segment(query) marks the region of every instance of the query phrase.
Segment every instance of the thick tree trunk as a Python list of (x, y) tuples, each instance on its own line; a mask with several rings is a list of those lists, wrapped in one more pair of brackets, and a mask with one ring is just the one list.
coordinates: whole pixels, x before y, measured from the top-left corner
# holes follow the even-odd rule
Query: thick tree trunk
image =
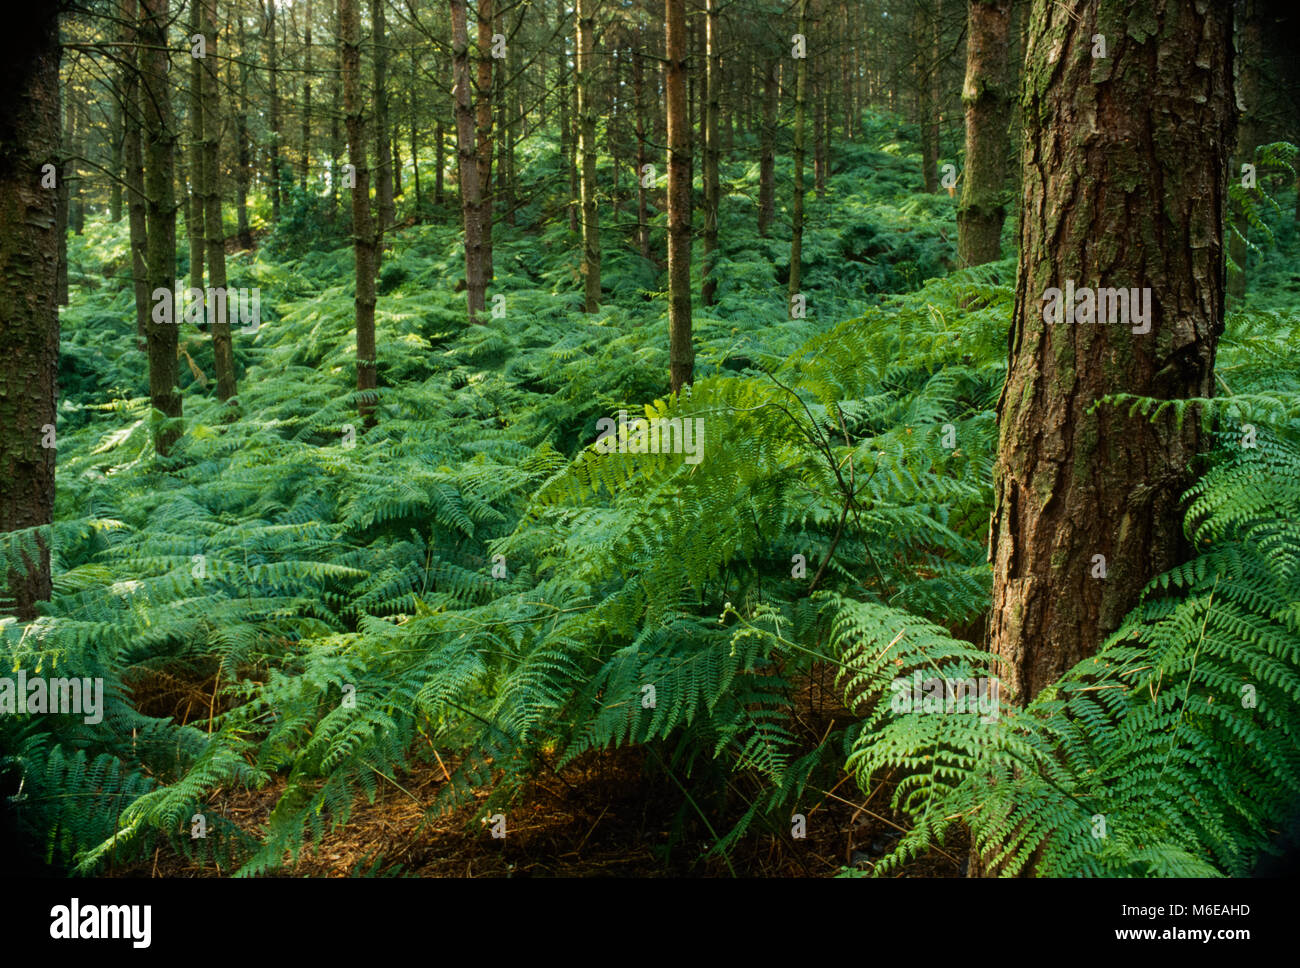
[(475, 136), (475, 122), (471, 100), (471, 84), (469, 64), (469, 47), (465, 0), (449, 0), (452, 40), (455, 111), (457, 128), (458, 181), (460, 190), (465, 242), (467, 307), (470, 324), (478, 323), (485, 306), (486, 277), (484, 261), (483, 200), (479, 185)]
[(676, 393), (693, 381), (694, 352), (692, 342), (691, 303), (691, 129), (688, 118), (685, 80), (687, 67), (685, 0), (665, 0), (666, 30), (666, 93), (668, 145), (669, 149), (668, 192), (669, 355), (671, 392)]
[(202, 0), (202, 33), (207, 38), (201, 90), (203, 143), (203, 194), (204, 228), (209, 281), (215, 300), (211, 325), (218, 398), (224, 403), (237, 394), (230, 319), (232, 304), (228, 296), (224, 299), (216, 293), (227, 289), (224, 229), (222, 215), (220, 168), (220, 136), (223, 124), (218, 66), (218, 23), (217, 0)]
[[(3, 41), (5, 69), (0, 91), (6, 114), (0, 125), (0, 330), (0, 524), (0, 533), (40, 527), (52, 523), (55, 481), (55, 428), (59, 334), (58, 295), (60, 236), (57, 190), (43, 185), (43, 165), (54, 163), (58, 180), (66, 174), (59, 169), (60, 139), (59, 45), (57, 8), (50, 4), (13, 19)], [(44, 540), (37, 540), (35, 559), (20, 551), (4, 577), (5, 594), (20, 621), (36, 618), (36, 603), (50, 599), (51, 573), (49, 550)]]
[(721, 58), (718, 17), (718, 0), (706, 0), (705, 37), (705, 83), (703, 195), (704, 199), (703, 253), (701, 303), (705, 306), (712, 306), (715, 301), (717, 280), (714, 270), (718, 237), (718, 211), (720, 202), (719, 167), (719, 123), (721, 88)]
[(149, 295), (156, 302), (150, 313), (146, 329), (148, 349), (150, 395), (153, 408), (162, 419), (154, 425), (154, 445), (159, 456), (167, 456), (181, 433), (178, 424), (164, 425), (182, 416), (182, 398), (178, 388), (178, 333), (180, 321), (173, 305), (172, 315), (160, 312), (160, 293), (174, 289), (177, 205), (174, 187), (174, 160), (177, 135), (171, 104), (166, 33), (169, 14), (167, 0), (142, 0), (141, 51), (142, 96), (146, 147), (147, 243), (146, 257)]
[(967, 63), (964, 88), (966, 154), (962, 193), (957, 215), (959, 268), (978, 265), (999, 259), (1001, 234), (1005, 213), (1004, 195), (1009, 149), (1009, 128), (1012, 100), (1008, 60), (1012, 0), (969, 0)]
[(601, 292), (601, 256), (596, 195), (596, 129), (597, 115), (592, 92), (595, 53), (593, 44), (594, 24), (593, 18), (594, 0), (576, 0), (576, 64), (575, 77), (579, 131), (581, 222), (583, 249), (582, 272), (584, 280), (584, 312), (592, 313), (598, 310)]
[[(800, 291), (804, 204), (805, 128), (807, 73), (807, 57), (796, 58), (795, 118), (793, 140), (794, 177), (792, 203), (792, 228), (787, 308), (791, 318), (795, 318), (795, 297)], [(800, 0), (798, 32), (806, 37), (807, 23), (807, 0)]]
[[(1113, 405), (1088, 412), (1107, 393), (1135, 393), (1166, 399), (1211, 396), (1213, 364), (1224, 308), (1223, 220), (1227, 202), (1228, 152), (1235, 116), (1232, 90), (1231, 5), (1186, 0), (1153, 0), (1125, 23), (1106, 0), (1081, 0), (1068, 8), (1051, 0), (1035, 0), (1025, 63), (1023, 184), (1019, 277), (1010, 343), (1009, 373), (998, 408), (999, 449), (990, 537), (994, 577), (990, 638), (1004, 682), (1023, 703), (1097, 648), (1131, 608), (1148, 580), (1179, 562), (1185, 553), (1180, 498), (1204, 441), (1192, 415), (1177, 429), (1170, 418), (1150, 422)], [(1070, 322), (1068, 302), (1057, 324), (1043, 321), (1057, 297), (1049, 289), (1137, 287), (1145, 312), (1137, 312), (1131, 292), (1127, 317), (1112, 304), (1108, 323)], [(1093, 35), (1106, 37), (1107, 58), (1092, 58)]]
[(370, 196), (370, 179), (362, 114), (364, 109), (361, 96), (359, 19), (356, 0), (339, 0), (339, 17), (341, 36), (343, 95), (349, 159), (355, 170), (355, 185), (351, 187), (355, 273), (355, 297), (358, 410), (366, 428), (375, 426), (374, 390), (376, 385), (375, 306), (375, 235), (372, 223)]

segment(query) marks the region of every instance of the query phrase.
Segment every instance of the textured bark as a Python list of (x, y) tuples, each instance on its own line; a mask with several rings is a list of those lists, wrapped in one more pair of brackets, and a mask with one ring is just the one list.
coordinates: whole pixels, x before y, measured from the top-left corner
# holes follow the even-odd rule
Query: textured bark
[(758, 229), (761, 236), (767, 237), (774, 213), (775, 177), (775, 145), (778, 87), (778, 65), (774, 60), (767, 64), (763, 81), (763, 115), (760, 138), (760, 173)]
[[(146, 200), (144, 183), (141, 117), (139, 60), (132, 45), (124, 54), (123, 83), (124, 127), (123, 145), (124, 163), (124, 178), (127, 188), (127, 208), (138, 350), (144, 353), (147, 348), (146, 331), (150, 308), (146, 261)], [(124, 42), (135, 45), (138, 19), (137, 0), (122, 0), (121, 15), (124, 26)]]
[(1004, 196), (1009, 150), (1009, 127), (1012, 99), (1009, 64), (1011, 0), (969, 0), (966, 73), (962, 96), (965, 109), (966, 156), (961, 199), (957, 214), (959, 268), (996, 261), (1000, 255), (1000, 241), (1005, 212)]
[[(807, 56), (795, 60), (796, 81), (794, 130), (793, 135), (793, 153), (794, 171), (792, 205), (792, 228), (787, 309), (793, 319), (795, 295), (800, 292), (802, 247), (804, 212), (805, 127), (807, 74)], [(798, 32), (806, 37), (807, 25), (807, 0), (800, 0), (798, 20)]]
[(583, 256), (581, 269), (584, 280), (584, 311), (589, 314), (598, 310), (601, 292), (601, 255), (596, 194), (596, 129), (597, 115), (592, 89), (594, 81), (594, 0), (576, 0), (576, 59), (575, 80), (577, 100), (580, 170), (581, 225)]
[[(59, 48), (57, 8), (53, 4), (13, 20), (6, 29), (0, 85), (5, 110), (0, 120), (0, 394), (0, 533), (45, 526), (52, 522), (55, 480), (55, 448), (46, 446), (46, 428), (55, 424), (59, 330), (57, 303), (60, 231), (57, 190), (41, 186), (44, 164), (59, 166), (60, 139)], [(11, 567), (4, 577), (5, 594), (19, 620), (36, 618), (36, 602), (48, 600), (51, 590), (50, 556), (44, 540), (37, 540), (35, 560), (23, 554), (23, 568)]]
[[(150, 299), (160, 290), (173, 290), (176, 253), (176, 202), (174, 186), (174, 159), (177, 136), (171, 103), (171, 86), (168, 74), (167, 24), (169, 17), (167, 0), (142, 0), (140, 29), (143, 118), (146, 147), (147, 287)], [(178, 341), (179, 319), (159, 321), (151, 308), (146, 326), (151, 404), (163, 419), (154, 424), (153, 440), (158, 455), (166, 457), (181, 434), (178, 424), (163, 425), (182, 415), (182, 398), (178, 388)]]
[[(1146, 582), (1184, 557), (1180, 500), (1202, 442), (1197, 419), (1150, 421), (1113, 406), (1087, 413), (1098, 397), (1119, 391), (1169, 399), (1212, 395), (1214, 358), (1224, 307), (1223, 235), (1233, 104), (1230, 6), (1190, 0), (1153, 0), (1123, 20), (1119, 8), (1102, 0), (1082, 0), (1068, 8), (1050, 0), (1035, 0), (1025, 62), (1023, 184), (1019, 277), (1010, 341), (1009, 374), (998, 406), (999, 449), (989, 547), (995, 575), (989, 637), (1004, 683), (1025, 702), (1098, 647), (1135, 603)], [(1044, 323), (1044, 293), (1049, 287), (1064, 288), (1068, 279), (1081, 287), (1151, 287), (1150, 332), (1133, 333), (1136, 324)], [(1093, 59), (1091, 37), (1105, 35), (1108, 57)], [(1106, 578), (1093, 578), (1094, 555), (1105, 555)]]
[(387, 86), (388, 57), (385, 10), (386, 0), (371, 0), (372, 25), (374, 44), (373, 70), (374, 84), (374, 110), (373, 131), (376, 161), (376, 271), (383, 252), (385, 231), (395, 223), (394, 186), (392, 156), (390, 148), (389, 109)]
[(349, 161), (355, 168), (355, 186), (351, 188), (351, 201), (355, 274), (355, 307), (356, 327), (358, 412), (367, 428), (375, 426), (374, 391), (376, 384), (375, 309), (375, 236), (372, 223), (370, 199), (370, 178), (362, 113), (364, 109), (361, 93), (360, 60), (360, 36), (357, 0), (339, 0), (339, 15), (343, 94)]
[(701, 303), (705, 306), (713, 306), (718, 280), (714, 272), (718, 235), (718, 210), (720, 202), (719, 169), (719, 122), (721, 90), (721, 57), (718, 18), (718, 0), (705, 0), (706, 8), (705, 31), (705, 84), (703, 194), (704, 198), (702, 242), (703, 246)]
[[(223, 123), (221, 111), (221, 89), (218, 73), (218, 31), (217, 0), (202, 0), (202, 32), (206, 39), (207, 56), (204, 60), (201, 91), (203, 143), (203, 199), (204, 227), (209, 283), (213, 290), (225, 290), (227, 286), (225, 251), (225, 237), (222, 216), (220, 165), (220, 139)], [(229, 401), (236, 394), (236, 383), (231, 330), (229, 321), (230, 301), (217, 299), (211, 327), (218, 396), (221, 401)]]
[(454, 96), (457, 131), (458, 176), (465, 241), (467, 310), (470, 324), (479, 322), (478, 316), (485, 308), (486, 275), (484, 270), (483, 199), (479, 186), (469, 64), (469, 48), (465, 0), (449, 0), (452, 37)]
[(691, 129), (688, 118), (685, 80), (687, 64), (685, 0), (665, 0), (666, 30), (666, 59), (665, 66), (668, 145), (669, 149), (668, 192), (669, 358), (671, 392), (676, 393), (693, 381), (694, 352), (692, 342), (690, 267), (691, 257)]
[(444, 203), (444, 180), (445, 176), (444, 143), (444, 134), (443, 125), (440, 120), (435, 127), (435, 158), (436, 162), (435, 175), (435, 204), (440, 205)]

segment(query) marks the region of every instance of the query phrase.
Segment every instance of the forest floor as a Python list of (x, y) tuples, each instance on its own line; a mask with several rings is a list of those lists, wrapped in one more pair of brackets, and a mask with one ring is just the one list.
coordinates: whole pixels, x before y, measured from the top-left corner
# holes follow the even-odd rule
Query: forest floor
[[(327, 832), (321, 842), (273, 875), (291, 877), (684, 877), (831, 877), (848, 868), (865, 872), (899, 840), (901, 818), (888, 807), (894, 783), (886, 779), (867, 797), (859, 793), (852, 777), (844, 773), (829, 790), (808, 791), (805, 837), (753, 827), (726, 859), (708, 852), (713, 838), (677, 788), (642, 746), (589, 752), (558, 771), (550, 767), (524, 786), (511, 806), (497, 808), (506, 815), (506, 837), (494, 839), (482, 815), (490, 790), (476, 790), (474, 802), (441, 814), (432, 807), (459, 761), (451, 752), (436, 752), (434, 765), (381, 784), (373, 804), (361, 800), (344, 826)], [(285, 777), (277, 776), (264, 788), (215, 790), (209, 807), (250, 835), (260, 835), (285, 787)], [(105, 872), (110, 877), (223, 877), (233, 871), (194, 860), (164, 845), (143, 861)], [(850, 715), (835, 700), (824, 669), (799, 682), (798, 703), (809, 732), (828, 731), (834, 717)], [(968, 842), (954, 834), (945, 850), (932, 850), (902, 867), (894, 876), (915, 877), (963, 877)], [(747, 804), (735, 795), (712, 818), (711, 825), (720, 835), (739, 819)]]

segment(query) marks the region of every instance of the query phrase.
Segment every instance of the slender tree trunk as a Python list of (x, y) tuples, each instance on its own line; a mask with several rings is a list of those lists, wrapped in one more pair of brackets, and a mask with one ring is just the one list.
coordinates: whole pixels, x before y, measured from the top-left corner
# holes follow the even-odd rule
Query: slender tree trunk
[(281, 130), (278, 79), (279, 70), (276, 58), (275, 28), (276, 0), (264, 0), (264, 44), (269, 84), (269, 123), (271, 131), (270, 159), (272, 219), (273, 224), (279, 223), (281, 205), (281, 158), (280, 154)]
[(934, 95), (935, 75), (940, 68), (935, 57), (937, 51), (934, 0), (917, 0), (913, 20), (913, 34), (916, 49), (915, 76), (917, 95), (917, 121), (920, 128), (924, 192), (935, 193), (938, 188), (938, 126), (935, 120), (937, 108)]
[(376, 198), (378, 219), (375, 227), (376, 239), (376, 271), (383, 254), (385, 233), (395, 220), (393, 169), (390, 141), (387, 78), (388, 57), (385, 10), (386, 0), (371, 0), (371, 10), (374, 45), (373, 72), (375, 89), (373, 98), (374, 110), (373, 133), (376, 150)]
[[(55, 487), (55, 437), (59, 335), (58, 300), (61, 227), (57, 189), (42, 185), (44, 164), (56, 165), (56, 179), (64, 179), (67, 167), (60, 164), (60, 54), (57, 7), (50, 3), (11, 20), (2, 43), (5, 69), (0, 84), (6, 116), (0, 138), (0, 320), (0, 468), (0, 541), (8, 537), (5, 533), (50, 525), (52, 521)], [(8, 541), (9, 569), (4, 577), (5, 595), (19, 621), (35, 619), (37, 602), (49, 600), (52, 585), (49, 547), (40, 537), (33, 546)]]
[(635, 122), (637, 145), (637, 195), (638, 221), (637, 236), (640, 253), (644, 259), (650, 260), (648, 204), (648, 190), (645, 183), (647, 172), (646, 132), (645, 117), (646, 111), (643, 58), (644, 40), (644, 28), (638, 25), (638, 44), (632, 59), (632, 68), (636, 114)]
[(760, 140), (760, 173), (758, 230), (762, 237), (768, 236), (775, 209), (775, 146), (778, 90), (779, 86), (777, 61), (771, 61), (767, 64), (763, 87), (763, 116)]
[[(796, 59), (796, 80), (794, 142), (793, 146), (794, 176), (792, 207), (792, 228), (788, 296), (787, 308), (791, 318), (795, 318), (795, 296), (800, 292), (804, 205), (805, 127), (807, 72), (807, 57)], [(800, 0), (798, 32), (806, 36), (807, 26), (807, 0)]]
[(124, 42), (131, 45), (124, 53), (123, 99), (124, 109), (124, 178), (127, 188), (127, 208), (136, 322), (137, 350), (147, 352), (146, 331), (150, 313), (150, 306), (146, 257), (146, 199), (144, 181), (141, 118), (139, 57), (134, 46), (137, 34), (138, 14), (137, 0), (122, 0), (121, 15), (124, 25)]
[(666, 98), (669, 157), (668, 180), (668, 224), (669, 336), (670, 389), (674, 394), (693, 381), (694, 353), (692, 339), (690, 271), (691, 267), (691, 128), (687, 114), (686, 83), (687, 62), (685, 0), (665, 0), (666, 30)]
[(454, 92), (457, 129), (458, 176), (465, 238), (467, 304), (469, 323), (479, 323), (479, 315), (485, 308), (486, 276), (484, 264), (483, 201), (478, 179), (477, 152), (475, 141), (475, 122), (471, 100), (471, 83), (469, 63), (469, 45), (465, 0), (449, 0), (452, 35)]
[[(120, 222), (123, 214), (122, 179), (124, 160), (124, 114), (120, 99), (113, 102), (113, 114), (111, 124), (111, 156), (110, 167), (114, 178), (110, 184), (110, 222), (115, 225)], [(125, 68), (119, 74), (117, 89), (119, 98), (124, 86)]]
[(444, 147), (444, 136), (443, 123), (438, 121), (435, 128), (435, 155), (436, 159), (435, 180), (435, 204), (441, 206), (444, 201), (444, 182), (445, 170)]
[[(163, 293), (173, 290), (176, 253), (176, 202), (174, 186), (174, 160), (177, 135), (171, 104), (171, 88), (168, 75), (167, 25), (169, 17), (167, 0), (141, 0), (142, 18), (140, 31), (142, 90), (146, 149), (147, 241), (146, 258), (150, 298), (157, 302)], [(160, 313), (161, 304), (156, 304), (149, 316), (146, 328), (148, 348), (150, 395), (153, 408), (162, 419), (154, 425), (154, 443), (157, 454), (166, 457), (181, 434), (178, 424), (182, 413), (182, 398), (178, 388), (178, 333), (180, 321), (174, 305), (172, 314)]]
[(601, 291), (601, 255), (596, 195), (596, 129), (597, 115), (592, 92), (595, 53), (593, 43), (594, 24), (593, 19), (594, 0), (576, 0), (576, 63), (575, 78), (579, 124), (579, 154), (581, 162), (580, 193), (582, 215), (581, 222), (583, 249), (582, 272), (584, 280), (584, 312), (595, 313), (599, 306)]
[(706, 0), (705, 39), (705, 107), (703, 189), (704, 199), (703, 254), (701, 302), (705, 306), (712, 306), (715, 301), (717, 282), (714, 266), (718, 239), (719, 181), (719, 121), (721, 89), (721, 54), (718, 33), (718, 0)]
[(301, 125), (301, 149), (300, 190), (306, 193), (310, 162), (312, 99), (312, 7), (311, 0), (305, 0), (304, 11), (304, 64), (303, 87), (303, 105)]
[(237, 392), (230, 320), (231, 303), (227, 288), (224, 230), (222, 212), (220, 168), (220, 138), (223, 122), (218, 66), (218, 0), (202, 0), (202, 30), (206, 44), (201, 91), (203, 143), (203, 203), (208, 272), (213, 304), (210, 315), (218, 398), (223, 402), (231, 400)]
[[(253, 245), (247, 202), (250, 187), (251, 161), (247, 123), (248, 107), (248, 70), (241, 62), (238, 80), (239, 99), (235, 122), (237, 145), (236, 182), (236, 208), (238, 245), (247, 252)], [(241, 61), (247, 56), (243, 16), (237, 4), (234, 11), (237, 21)]]
[[(1255, 150), (1260, 141), (1258, 118), (1260, 95), (1260, 59), (1262, 55), (1261, 26), (1255, 0), (1243, 0), (1239, 30), (1239, 58), (1237, 66), (1238, 99), (1242, 110), (1236, 133), (1236, 149), (1231, 162), (1230, 178), (1240, 185), (1243, 177), (1243, 165), (1255, 163)], [(1227, 278), (1228, 294), (1237, 306), (1246, 295), (1249, 255), (1248, 238), (1250, 227), (1240, 203), (1230, 200), (1230, 219), (1228, 237), (1229, 256), (1231, 261)]]
[(408, 92), (409, 132), (409, 145), (413, 169), (412, 173), (415, 197), (415, 217), (417, 224), (420, 220), (423, 205), (422, 196), (417, 141), (418, 137), (417, 122), (417, 107), (415, 97), (416, 86), (415, 81), (415, 61), (412, 57), (411, 85)]
[[(340, 178), (340, 160), (344, 151), (344, 137), (340, 122), (342, 115), (342, 88), (341, 84), (342, 66), (342, 51), (340, 46), (334, 53), (335, 72), (330, 85), (331, 108), (330, 121), (331, 176), (330, 180), (331, 202), (331, 211), (337, 218), (338, 212), (338, 190)], [(335, 36), (342, 36), (339, 24), (338, 0), (331, 0)]]
[(360, 34), (357, 0), (339, 0), (339, 16), (341, 35), (343, 95), (349, 159), (355, 170), (355, 184), (351, 189), (351, 200), (355, 270), (355, 293), (358, 411), (367, 429), (376, 425), (374, 391), (377, 385), (375, 331), (375, 312), (376, 238), (372, 222), (370, 198), (370, 172), (367, 159), (360, 74)]
[(967, 64), (964, 89), (966, 153), (961, 201), (957, 212), (959, 268), (978, 265), (999, 259), (1001, 234), (1005, 215), (1004, 192), (1009, 151), (1009, 126), (1013, 94), (1009, 75), (1008, 52), (1011, 41), (1010, 26), (1011, 0), (969, 0)]
[(482, 262), (484, 278), (489, 285), (494, 278), (493, 253), (494, 189), (492, 176), (494, 143), (492, 104), (494, 63), (490, 53), (494, 19), (493, 0), (478, 0), (477, 21), (477, 42), (476, 137), (478, 180), (482, 201), (480, 208), (480, 223), (482, 227)]
[[(186, 220), (190, 265), (190, 287), (201, 291), (204, 286), (204, 189), (206, 182), (203, 171), (204, 159), (204, 117), (202, 87), (203, 63), (209, 53), (205, 50), (205, 58), (188, 57), (189, 71), (187, 98), (190, 127), (190, 141), (187, 156), (189, 172)], [(193, 37), (201, 32), (200, 0), (189, 0), (188, 34), (186, 48), (190, 46)]]
[[(1124, 24), (1107, 0), (1081, 0), (1067, 7), (1049, 0), (1034, 0), (1025, 64), (1023, 185), (1019, 268), (1007, 380), (998, 406), (999, 446), (990, 552), (995, 577), (989, 638), (1005, 684), (1024, 702), (1094, 651), (1136, 602), (1147, 582), (1185, 557), (1180, 500), (1205, 441), (1192, 414), (1177, 427), (1169, 414), (1153, 422), (1114, 405), (1090, 410), (1099, 397), (1122, 392), (1168, 399), (1212, 396), (1214, 358), (1224, 310), (1223, 230), (1230, 140), (1235, 116), (1232, 87), (1232, 6), (1187, 0), (1152, 0)], [(1057, 291), (1075, 287), (1149, 288), (1145, 314), (1137, 312), (1130, 292), (1128, 322), (1071, 323)], [(1094, 34), (1105, 34), (1108, 57), (1100, 64), (1091, 54)], [(1137, 175), (1161, 179), (1161, 191), (1133, 190)], [(1046, 323), (1055, 299), (1062, 322)]]

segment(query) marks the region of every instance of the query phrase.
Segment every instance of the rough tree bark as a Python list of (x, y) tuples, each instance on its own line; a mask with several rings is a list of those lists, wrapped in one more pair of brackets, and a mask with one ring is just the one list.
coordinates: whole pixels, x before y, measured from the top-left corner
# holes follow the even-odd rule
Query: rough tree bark
[(386, 0), (371, 0), (371, 8), (374, 54), (373, 61), (374, 93), (373, 137), (376, 149), (376, 196), (377, 218), (374, 229), (376, 236), (376, 271), (382, 257), (385, 233), (395, 221), (394, 186), (389, 127), (389, 109), (387, 85), (388, 55), (385, 12)]
[(965, 107), (965, 165), (962, 194), (957, 214), (959, 268), (995, 261), (1000, 257), (1000, 241), (1005, 212), (1004, 197), (1009, 149), (1009, 126), (1013, 93), (1011, 89), (1009, 63), (1011, 0), (969, 0), (966, 73), (962, 96)]
[[(11, 20), (0, 46), (4, 56), (0, 79), (0, 97), (6, 109), (0, 117), (0, 336), (0, 510), (0, 532), (12, 532), (51, 524), (55, 482), (55, 440), (47, 436), (56, 421), (59, 324), (57, 305), (60, 241), (57, 189), (42, 184), (44, 164), (56, 165), (56, 178), (61, 179), (60, 146), (59, 37), (57, 7), (53, 3)], [(4, 577), (7, 595), (19, 620), (36, 618), (36, 602), (48, 600), (51, 592), (50, 555), (45, 541), (37, 540), (35, 560), (20, 552)]]
[(482, 199), (479, 214), (482, 238), (482, 269), (485, 282), (489, 284), (494, 277), (492, 241), (494, 216), (493, 167), (494, 145), (492, 106), (494, 62), (491, 53), (494, 17), (492, 0), (477, 0), (477, 85), (475, 94), (477, 167), (479, 189)]
[(124, 155), (124, 178), (127, 188), (127, 210), (136, 321), (137, 348), (141, 353), (147, 350), (146, 332), (150, 309), (146, 256), (146, 201), (144, 181), (141, 121), (139, 58), (134, 45), (137, 37), (138, 9), (136, 0), (122, 0), (121, 15), (124, 26), (124, 42), (131, 45), (123, 55)]
[[(1023, 179), (1019, 279), (1011, 332), (1009, 374), (998, 406), (999, 448), (989, 552), (995, 573), (989, 643), (1004, 682), (1024, 702), (1098, 647), (1135, 603), (1148, 579), (1178, 563), (1185, 554), (1180, 500), (1202, 442), (1197, 419), (1149, 421), (1113, 405), (1088, 413), (1100, 396), (1124, 392), (1166, 399), (1210, 396), (1224, 305), (1223, 231), (1230, 141), (1236, 116), (1232, 92), (1231, 5), (1188, 0), (1150, 0), (1137, 16), (1103, 0), (1081, 0), (1068, 8), (1051, 0), (1034, 0), (1025, 62)], [(1070, 281), (1081, 287), (1150, 288), (1148, 332), (1130, 304), (1129, 323), (1068, 323), (1045, 323), (1047, 289), (1065, 289)], [(1094, 59), (1092, 37), (1104, 34), (1108, 56)]]
[(763, 116), (760, 137), (760, 172), (758, 230), (761, 236), (767, 237), (774, 214), (775, 182), (775, 146), (778, 87), (778, 63), (773, 59), (766, 66), (763, 82)]

